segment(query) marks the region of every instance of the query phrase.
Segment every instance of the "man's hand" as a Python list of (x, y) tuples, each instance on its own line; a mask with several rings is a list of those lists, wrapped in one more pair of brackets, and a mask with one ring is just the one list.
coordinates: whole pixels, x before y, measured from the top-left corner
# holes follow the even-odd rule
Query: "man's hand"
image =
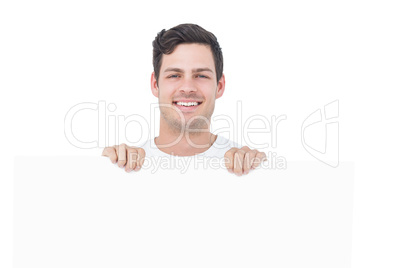
[(135, 147), (130, 147), (123, 143), (123, 144), (112, 146), (114, 147), (106, 147), (103, 151), (102, 156), (109, 157), (112, 163), (117, 163), (120, 168), (125, 167), (125, 171), (128, 172), (135, 171), (139, 171), (143, 164), (145, 160), (145, 150), (141, 148)]
[(245, 146), (241, 148), (232, 148), (225, 153), (225, 165), (229, 172), (234, 173), (239, 176), (243, 175), (248, 174), (251, 169), (254, 169), (259, 166), (262, 162), (266, 160), (266, 154), (257, 150), (251, 150), (249, 147)]

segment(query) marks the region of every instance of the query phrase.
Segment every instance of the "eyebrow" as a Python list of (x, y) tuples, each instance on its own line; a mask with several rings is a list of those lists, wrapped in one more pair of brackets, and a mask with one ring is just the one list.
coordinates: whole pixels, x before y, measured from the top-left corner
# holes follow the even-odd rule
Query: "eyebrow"
[[(179, 68), (170, 67), (170, 68), (165, 69), (164, 72), (175, 72), (184, 73), (184, 70)], [(204, 71), (208, 71), (212, 73), (214, 72), (209, 68), (205, 67), (206, 68), (197, 68), (192, 70), (192, 73), (195, 73)]]

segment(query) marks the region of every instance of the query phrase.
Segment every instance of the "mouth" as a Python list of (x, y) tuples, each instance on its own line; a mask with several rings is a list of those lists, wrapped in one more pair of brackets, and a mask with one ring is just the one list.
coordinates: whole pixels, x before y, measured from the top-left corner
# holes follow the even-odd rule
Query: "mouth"
[(179, 109), (180, 110), (184, 112), (191, 112), (196, 110), (203, 102), (197, 101), (173, 101), (173, 105)]

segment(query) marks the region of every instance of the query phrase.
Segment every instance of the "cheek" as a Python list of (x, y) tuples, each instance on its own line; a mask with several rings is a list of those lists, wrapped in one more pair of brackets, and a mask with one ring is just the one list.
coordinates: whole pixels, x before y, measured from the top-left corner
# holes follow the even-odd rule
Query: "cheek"
[(159, 98), (163, 100), (171, 99), (175, 92), (174, 88), (173, 88), (170, 86), (165, 84), (164, 86), (160, 85), (159, 90)]
[(203, 91), (203, 94), (206, 100), (210, 101), (208, 102), (213, 102), (215, 99), (216, 92), (215, 88), (211, 87), (209, 87), (209, 88)]

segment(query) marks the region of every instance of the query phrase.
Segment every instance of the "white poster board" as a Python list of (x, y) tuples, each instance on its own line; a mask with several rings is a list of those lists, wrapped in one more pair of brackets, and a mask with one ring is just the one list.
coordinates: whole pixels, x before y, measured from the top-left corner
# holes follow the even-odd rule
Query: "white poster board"
[(341, 162), (338, 168), (332, 168), (319, 162), (289, 162), (285, 170), (259, 169), (239, 178), (223, 169), (214, 170), (189, 168), (183, 175), (179, 170), (160, 169), (155, 172), (149, 169), (128, 173), (114, 165), (105, 157), (62, 157), (15, 157), (14, 242), (14, 268), (31, 267), (49, 268), (60, 267), (187, 267), (307, 267), (311, 268), (350, 267), (351, 255), (352, 222), (353, 164)]

